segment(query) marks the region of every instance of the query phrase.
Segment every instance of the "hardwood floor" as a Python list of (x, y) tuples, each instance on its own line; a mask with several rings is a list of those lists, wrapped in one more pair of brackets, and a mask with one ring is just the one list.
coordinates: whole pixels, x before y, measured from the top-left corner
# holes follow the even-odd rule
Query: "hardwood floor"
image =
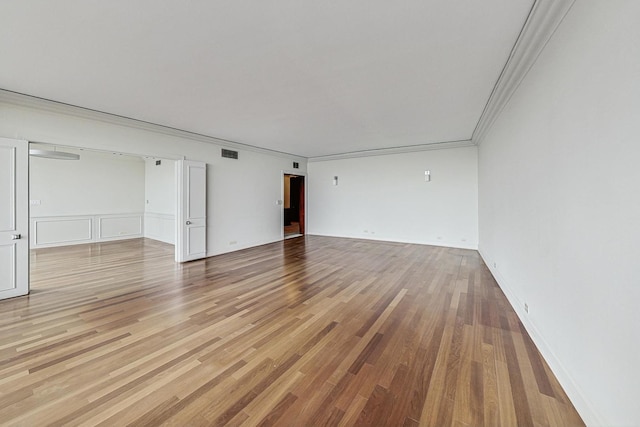
[(300, 223), (296, 222), (293, 222), (289, 225), (285, 225), (284, 228), (284, 233), (285, 237), (293, 235), (299, 235), (300, 233)]
[(262, 425), (489, 426), (584, 425), (475, 251), (347, 239), (307, 236), (180, 265), (173, 262), (173, 247), (146, 239), (38, 250), (32, 253), (32, 295), (0, 302), (0, 423), (8, 425)]

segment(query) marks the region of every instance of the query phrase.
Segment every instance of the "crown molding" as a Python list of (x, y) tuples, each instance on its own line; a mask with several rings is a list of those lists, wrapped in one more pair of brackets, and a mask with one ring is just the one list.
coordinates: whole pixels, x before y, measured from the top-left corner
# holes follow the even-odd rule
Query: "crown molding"
[(315, 162), (335, 160), (354, 158), (367, 157), (425, 151), (465, 147), (476, 145), (472, 140), (458, 140), (454, 141), (438, 142), (425, 144), (397, 147), (375, 149), (352, 152), (331, 155), (310, 157), (306, 160), (310, 163)]
[(0, 103), (3, 103), (46, 111), (58, 114), (74, 116), (80, 118), (147, 131), (190, 140), (203, 143), (207, 143), (235, 150), (249, 151), (297, 160), (306, 161), (305, 157), (293, 154), (268, 149), (209, 136), (122, 116), (112, 114), (32, 96), (0, 88)]
[(468, 146), (480, 144), (493, 124), (504, 108), (573, 4), (576, 0), (536, 0), (517, 40), (486, 104), (470, 140), (440, 142), (409, 146), (367, 150), (307, 158), (303, 156), (268, 149), (209, 136), (117, 115), (67, 104), (6, 90), (0, 88), (0, 103), (4, 103), (36, 109), (148, 131), (237, 150), (244, 150), (286, 158), (312, 162), (413, 152)]
[(542, 51), (576, 0), (536, 0), (527, 19), (485, 107), (472, 136), (472, 141), (476, 144), (480, 144), (485, 136), (539, 56)]

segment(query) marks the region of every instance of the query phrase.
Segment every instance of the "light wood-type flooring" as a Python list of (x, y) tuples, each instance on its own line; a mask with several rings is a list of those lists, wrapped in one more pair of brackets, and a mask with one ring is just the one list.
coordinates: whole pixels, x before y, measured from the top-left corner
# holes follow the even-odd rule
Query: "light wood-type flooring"
[(173, 246), (144, 239), (37, 250), (32, 252), (32, 295), (0, 302), (0, 425), (60, 425), (149, 426), (248, 425), (309, 426), (340, 425), (402, 426), (432, 425), (437, 426), (556, 426), (583, 425), (580, 418), (545, 363), (476, 251), (426, 246), (310, 236), (306, 236), (180, 265), (173, 262)]

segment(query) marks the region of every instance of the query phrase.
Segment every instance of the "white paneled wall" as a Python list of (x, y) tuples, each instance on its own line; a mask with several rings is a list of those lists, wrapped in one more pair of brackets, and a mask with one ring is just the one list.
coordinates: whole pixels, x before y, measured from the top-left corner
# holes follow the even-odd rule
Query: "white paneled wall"
[(39, 248), (87, 243), (143, 237), (144, 216), (141, 212), (136, 214), (112, 215), (92, 215), (40, 217), (31, 218), (31, 227), (32, 233), (31, 248)]
[(148, 158), (145, 162), (145, 212), (144, 216), (145, 222), (144, 233), (145, 237), (171, 244), (175, 244), (176, 204), (176, 187), (175, 160)]
[(176, 219), (175, 215), (167, 214), (161, 214), (149, 212), (145, 212), (144, 217), (144, 236), (148, 238), (161, 241), (166, 243), (175, 244), (175, 235), (176, 231), (175, 229)]
[[(239, 149), (239, 160), (221, 158), (222, 140), (219, 145), (214, 139), (171, 132), (151, 126), (141, 126), (136, 121), (130, 126), (100, 118), (89, 118), (87, 114), (78, 114), (72, 107), (56, 106), (40, 101), (12, 103), (0, 96), (0, 135), (9, 137), (69, 146), (130, 153), (142, 156), (149, 155), (163, 158), (199, 160), (207, 163), (207, 255), (210, 256), (281, 240), (282, 236), (282, 206), (275, 202), (282, 197), (282, 171), (291, 169), (293, 161), (300, 163), (299, 173), (305, 173), (307, 164), (305, 159), (280, 153), (271, 153), (249, 147)], [(138, 208), (110, 213), (145, 212), (144, 178), (142, 176)], [(46, 206), (44, 195), (31, 197), (42, 197), (42, 207)], [(39, 216), (48, 216), (32, 210), (32, 214)], [(76, 214), (90, 214), (96, 212), (79, 212)], [(140, 173), (144, 176), (144, 167)]]
[[(80, 154), (80, 160), (59, 160), (30, 157), (31, 247), (37, 248), (144, 237), (144, 176), (145, 164), (140, 157), (126, 156), (105, 152), (57, 148), (57, 149)], [(35, 148), (53, 149), (53, 147), (31, 144)]]

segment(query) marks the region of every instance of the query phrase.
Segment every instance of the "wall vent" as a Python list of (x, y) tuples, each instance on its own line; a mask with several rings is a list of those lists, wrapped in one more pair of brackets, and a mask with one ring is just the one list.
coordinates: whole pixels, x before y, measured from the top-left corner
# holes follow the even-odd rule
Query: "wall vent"
[(238, 159), (238, 152), (236, 151), (225, 149), (223, 148), (221, 151), (221, 155), (225, 158)]
[(156, 166), (161, 165), (161, 160), (156, 160), (155, 163)]
[(299, 163), (297, 162), (293, 162), (293, 167), (294, 169), (298, 169), (299, 167)]

